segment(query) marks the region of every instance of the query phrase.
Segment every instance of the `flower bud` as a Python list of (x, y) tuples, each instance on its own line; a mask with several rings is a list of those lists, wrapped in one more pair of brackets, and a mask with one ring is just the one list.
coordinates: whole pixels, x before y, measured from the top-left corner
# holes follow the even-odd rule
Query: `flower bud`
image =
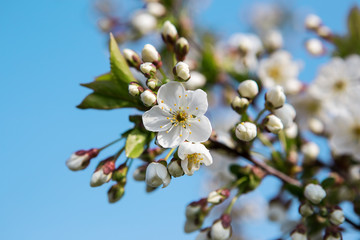
[(272, 31), (267, 32), (264, 39), (264, 44), (267, 49), (271, 52), (275, 51), (283, 47), (283, 38), (281, 32), (276, 30), (272, 30)]
[(160, 86), (160, 81), (158, 79), (154, 78), (149, 78), (148, 80), (147, 78), (146, 85), (147, 85), (149, 89), (153, 90), (157, 90)]
[(189, 90), (195, 90), (203, 87), (206, 83), (206, 79), (204, 75), (199, 72), (195, 71), (191, 71), (191, 77), (188, 81), (184, 83), (185, 88)]
[(308, 125), (310, 130), (315, 134), (320, 134), (324, 132), (324, 124), (319, 119), (315, 118), (311, 118), (310, 120), (309, 118)]
[(134, 180), (139, 181), (145, 181), (146, 176), (146, 172), (147, 164), (145, 165), (139, 166), (138, 169), (137, 167), (133, 173), (133, 176)]
[(127, 62), (130, 67), (135, 67), (133, 68), (139, 69), (139, 68), (141, 64), (141, 60), (138, 54), (132, 50), (130, 49), (124, 49), (123, 52), (123, 54)]
[(304, 144), (303, 144), (301, 148), (301, 152), (304, 154), (305, 160), (315, 160), (318, 156), (320, 152), (320, 150), (317, 144), (313, 142), (308, 142)]
[(241, 114), (245, 112), (249, 104), (249, 100), (246, 98), (244, 98), (236, 96), (232, 101), (231, 104), (232, 109), (238, 113)]
[(202, 212), (202, 210), (207, 204), (207, 200), (208, 199), (204, 198), (197, 201), (193, 202), (188, 205), (187, 205), (185, 213), (187, 219), (193, 219), (198, 218), (199, 214), (203, 213)]
[(178, 78), (176, 79), (182, 82), (185, 82), (189, 80), (191, 76), (190, 77), (190, 72), (189, 67), (186, 63), (182, 62), (178, 62), (173, 69), (173, 74)]
[(210, 192), (207, 199), (208, 202), (214, 204), (219, 204), (223, 202), (225, 200), (230, 196), (230, 192), (229, 189), (218, 189), (218, 190)]
[(270, 110), (280, 108), (284, 105), (286, 98), (286, 96), (282, 87), (280, 86), (276, 86), (272, 88), (265, 94), (266, 106), (266, 108)]
[(125, 192), (125, 184), (123, 183), (116, 183), (118, 184), (114, 184), (108, 191), (108, 200), (110, 203), (114, 203), (120, 200), (123, 196)]
[(340, 231), (336, 231), (336, 230), (334, 231), (326, 231), (326, 233), (324, 237), (324, 240), (341, 240), (343, 239)]
[(272, 133), (277, 134), (283, 129), (283, 125), (281, 119), (272, 114), (266, 117), (264, 121), (266, 130)]
[(244, 98), (252, 99), (258, 94), (259, 90), (257, 83), (253, 80), (245, 80), (239, 84), (238, 91), (241, 97), (246, 97)]
[(240, 140), (245, 141), (247, 142), (252, 140), (256, 137), (257, 133), (257, 128), (255, 124), (248, 122), (242, 122), (237, 125), (235, 135), (236, 133), (236, 137)]
[(149, 62), (146, 62), (142, 64), (141, 63), (140, 68), (141, 72), (145, 75), (145, 77), (149, 78), (153, 77), (156, 73), (156, 69), (155, 65)]
[(211, 240), (210, 236), (209, 238), (211, 228), (207, 228), (200, 230), (200, 231), (195, 240)]
[(320, 185), (316, 184), (308, 184), (305, 188), (304, 193), (305, 197), (310, 201), (315, 204), (319, 204), (326, 196), (326, 193), (324, 189)]
[(230, 239), (231, 235), (232, 235), (231, 218), (229, 214), (223, 214), (220, 219), (216, 220), (211, 227), (210, 234), (212, 240), (226, 240)]
[(331, 223), (335, 225), (339, 225), (343, 223), (345, 220), (344, 214), (341, 208), (340, 207), (336, 207), (336, 209), (330, 213), (330, 219), (329, 219)]
[(126, 182), (127, 173), (128, 171), (128, 167), (126, 163), (122, 163), (124, 164), (121, 164), (118, 168), (113, 171), (112, 180), (116, 181), (117, 182)]
[(354, 165), (349, 168), (349, 172), (350, 180), (353, 181), (359, 181), (360, 179), (360, 165)]
[(99, 163), (91, 178), (90, 185), (92, 187), (97, 187), (102, 185), (107, 182), (109, 182), (112, 176), (113, 172), (115, 168), (115, 159), (113, 156), (104, 160)]
[(136, 31), (143, 35), (144, 35), (152, 31), (156, 28), (157, 23), (157, 19), (146, 11), (138, 11), (132, 16), (131, 20), (131, 24)]
[(318, 36), (319, 36), (325, 39), (330, 39), (332, 37), (332, 33), (329, 27), (325, 26), (321, 26), (317, 29), (316, 33), (317, 31)]
[(163, 189), (165, 187), (170, 183), (171, 179), (166, 167), (161, 163), (155, 162), (153, 162), (149, 164), (146, 170), (146, 184), (152, 187), (158, 187), (161, 185), (163, 185)]
[(97, 156), (99, 152), (99, 149), (93, 148), (92, 149), (86, 150), (80, 150), (72, 154), (68, 160), (67, 159), (66, 164), (69, 169), (73, 171), (76, 171), (84, 169), (89, 165), (91, 159)]
[(325, 49), (322, 43), (319, 39), (313, 38), (308, 40), (305, 43), (306, 50), (312, 55), (315, 56), (320, 56), (324, 54), (325, 53)]
[(306, 217), (311, 216), (314, 212), (314, 211), (311, 205), (310, 205), (306, 203), (305, 203), (301, 205), (300, 205), (299, 209), (299, 213), (304, 217)]
[(137, 82), (130, 82), (129, 85), (128, 90), (130, 95), (134, 96), (135, 97), (139, 96), (144, 90)]
[(157, 99), (156, 95), (150, 90), (148, 89), (144, 91), (140, 96), (141, 100), (145, 106), (150, 107), (156, 104)]
[(157, 68), (161, 67), (162, 63), (161, 64), (161, 59), (160, 55), (154, 46), (150, 44), (146, 44), (143, 49), (141, 53), (143, 62), (149, 62), (154, 64)]
[(184, 175), (184, 172), (181, 166), (181, 160), (177, 159), (173, 158), (175, 159), (172, 159), (168, 166), (168, 172), (169, 172), (171, 176), (175, 177), (179, 177)]
[(298, 125), (295, 123), (294, 123), (290, 125), (291, 126), (285, 129), (285, 133), (286, 137), (291, 138), (291, 139), (296, 138), (296, 137), (298, 134)]
[(307, 16), (305, 20), (305, 27), (310, 30), (315, 30), (319, 28), (321, 26), (322, 22), (322, 21), (319, 16), (318, 16), (314, 14), (311, 14)]
[(166, 8), (161, 3), (157, 2), (149, 2), (146, 7), (148, 12), (152, 15), (156, 17), (161, 17), (165, 15), (166, 13)]
[(187, 219), (184, 226), (184, 230), (186, 233), (190, 233), (195, 231), (201, 228), (201, 227), (203, 223), (204, 217), (202, 216), (201, 215), (199, 219)]
[(301, 232), (295, 231), (290, 235), (291, 239), (292, 240), (307, 240), (307, 238), (306, 234)]
[(165, 43), (170, 45), (174, 45), (178, 37), (178, 33), (176, 28), (170, 21), (166, 21), (163, 26), (162, 28), (161, 35), (164, 42)]
[(176, 59), (179, 61), (184, 61), (186, 56), (189, 51), (189, 46), (190, 48), (188, 41), (183, 36), (176, 41), (175, 46), (174, 53), (175, 51)]

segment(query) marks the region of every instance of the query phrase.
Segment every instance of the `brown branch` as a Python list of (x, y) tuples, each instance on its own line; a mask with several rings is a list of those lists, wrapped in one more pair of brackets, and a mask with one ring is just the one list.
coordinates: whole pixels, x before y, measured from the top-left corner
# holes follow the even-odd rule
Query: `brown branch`
[(345, 221), (351, 225), (356, 229), (360, 230), (360, 225), (358, 225), (348, 218), (345, 218)]
[(239, 156), (245, 158), (257, 166), (261, 168), (269, 174), (274, 176), (282, 180), (282, 181), (299, 187), (302, 186), (301, 182), (295, 179), (290, 177), (278, 170), (266, 164), (265, 162), (259, 161), (250, 156), (250, 154), (245, 152), (240, 152), (237, 150), (229, 147), (217, 141), (216, 141), (214, 137), (212, 137), (208, 140), (210, 140), (211, 144), (210, 148), (215, 149), (220, 149), (225, 151), (229, 154), (233, 155), (234, 156)]

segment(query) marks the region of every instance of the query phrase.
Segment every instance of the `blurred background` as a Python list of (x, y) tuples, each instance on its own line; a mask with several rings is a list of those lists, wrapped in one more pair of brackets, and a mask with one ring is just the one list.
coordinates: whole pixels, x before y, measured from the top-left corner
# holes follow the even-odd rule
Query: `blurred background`
[[(87, 0), (13, 0), (0, 2), (0, 79), (2, 84), (0, 98), (1, 113), (0, 124), (0, 153), (2, 176), (0, 183), (0, 239), (108, 239), (194, 239), (197, 234), (184, 234), (183, 227), (185, 220), (184, 211), (187, 204), (206, 195), (208, 190), (204, 190), (203, 169), (191, 177), (176, 179), (166, 188), (147, 194), (144, 185), (130, 179), (123, 199), (114, 205), (107, 202), (107, 187), (90, 188), (89, 183), (94, 166), (75, 173), (68, 170), (65, 164), (66, 159), (76, 150), (102, 146), (114, 139), (131, 125), (126, 118), (131, 110), (113, 110), (109, 111), (81, 110), (75, 107), (90, 92), (78, 84), (92, 81), (94, 77), (109, 70), (107, 43), (107, 36), (96, 27), (99, 15), (95, 7), (96, 2)], [(275, 4), (283, 6), (291, 16), (285, 37), (285, 48), (293, 53), (295, 59), (300, 59), (305, 63), (299, 79), (308, 82), (314, 78), (318, 66), (326, 61), (327, 57), (312, 58), (302, 47), (308, 35), (303, 29), (303, 18), (310, 13), (316, 13), (335, 33), (343, 33), (346, 28), (346, 17), (350, 8), (360, 2), (354, 0), (332, 1), (316, 0), (278, 1), (208, 0), (194, 2), (194, 10), (197, 24), (218, 33), (220, 37), (225, 38), (236, 32), (251, 30), (251, 17), (257, 14), (256, 10)], [(243, 230), (250, 239), (274, 239), (279, 237), (279, 226), (260, 217), (255, 221), (250, 221)], [(277, 188), (279, 181), (269, 176), (252, 195), (243, 198), (257, 199), (260, 203), (273, 196), (272, 188)], [(140, 0), (113, 0), (120, 14), (126, 14), (143, 5)], [(247, 210), (258, 216), (266, 215), (266, 207)], [(353, 232), (346, 232), (343, 239), (360, 239)], [(134, 49), (140, 50), (145, 43), (139, 42), (134, 44)], [(108, 152), (102, 153), (101, 158), (106, 157), (115, 150), (110, 148)], [(297, 212), (293, 210), (293, 219), (299, 218)]]

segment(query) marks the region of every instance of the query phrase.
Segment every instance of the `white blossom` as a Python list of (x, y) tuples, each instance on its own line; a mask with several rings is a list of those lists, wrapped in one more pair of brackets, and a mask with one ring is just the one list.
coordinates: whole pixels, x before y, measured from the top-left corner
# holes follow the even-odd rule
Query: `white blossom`
[(258, 94), (259, 90), (257, 83), (253, 80), (246, 80), (242, 82), (241, 82), (238, 87), (238, 91), (241, 97), (243, 97), (251, 99), (255, 97)]
[(256, 137), (257, 133), (257, 129), (256, 125), (250, 122), (242, 122), (237, 125), (235, 133), (237, 138), (240, 140), (244, 141), (248, 141), (247, 142), (252, 140)]
[(326, 192), (325, 191), (320, 185), (316, 184), (308, 184), (305, 188), (304, 193), (305, 197), (313, 203), (316, 204), (320, 203), (325, 197), (326, 196)]
[(285, 130), (284, 128), (285, 134), (288, 138), (295, 138), (297, 136), (298, 132), (298, 126), (295, 122), (293, 123), (288, 127)]
[(144, 35), (152, 31), (156, 28), (157, 22), (156, 18), (152, 15), (145, 11), (138, 11), (132, 16), (131, 21), (132, 26), (139, 32)]
[(304, 155), (305, 159), (307, 159), (312, 160), (317, 158), (320, 152), (320, 148), (319, 147), (316, 143), (312, 142), (308, 142), (304, 144), (303, 144), (301, 148), (301, 151)]
[(282, 87), (280, 86), (275, 86), (268, 90), (265, 96), (266, 103), (268, 107), (268, 108), (273, 109), (281, 108), (284, 104), (286, 99), (286, 96)]
[(284, 104), (281, 108), (273, 110), (274, 114), (274, 115), (281, 119), (284, 129), (291, 127), (294, 123), (294, 120), (296, 116), (296, 112), (293, 106), (289, 104)]
[(272, 115), (268, 115), (265, 119), (265, 128), (269, 131), (275, 134), (278, 134), (283, 128), (283, 124), (280, 118), (276, 117), (275, 115), (271, 114)]
[(335, 210), (331, 212), (330, 217), (330, 222), (335, 225), (339, 225), (343, 223), (345, 220), (344, 214), (342, 210), (340, 209), (335, 209)]
[(148, 111), (143, 114), (143, 124), (148, 131), (159, 132), (157, 136), (157, 140), (160, 145), (165, 148), (172, 148), (177, 146), (186, 140), (194, 142), (202, 142), (208, 140), (212, 132), (212, 128), (209, 119), (204, 116), (208, 106), (207, 95), (203, 90), (189, 91), (185, 91), (185, 90), (181, 83), (173, 82), (169, 82), (168, 84), (162, 85), (158, 91), (157, 98), (158, 105), (154, 106)]
[(141, 93), (140, 97), (142, 102), (143, 102), (144, 105), (149, 107), (154, 105), (155, 104), (157, 99), (156, 96), (151, 90), (148, 89), (146, 90), (142, 93)]
[(171, 178), (166, 168), (163, 164), (155, 162), (153, 162), (149, 164), (146, 170), (146, 178), (145, 178), (147, 185), (151, 186), (152, 187), (157, 187), (161, 185), (163, 185), (163, 188), (167, 186), (168, 186), (169, 182), (170, 184)]
[(276, 85), (282, 86), (287, 94), (292, 94), (296, 93), (300, 90), (302, 85), (298, 78), (299, 73), (300, 69), (300, 64), (292, 60), (291, 54), (283, 50), (279, 50), (271, 54), (269, 58), (263, 59), (260, 61), (258, 69), (258, 75), (262, 82), (265, 87), (268, 88), (274, 87)]
[(199, 72), (195, 71), (191, 71), (191, 75), (190, 79), (186, 82), (184, 84), (185, 88), (189, 90), (195, 90), (199, 88), (202, 88), (206, 83), (206, 79), (204, 75)]
[(182, 168), (185, 173), (186, 174), (190, 176), (193, 175), (194, 171), (199, 170), (201, 164), (205, 164), (207, 166), (211, 165), (213, 161), (212, 157), (209, 151), (203, 144), (199, 143), (183, 142), (179, 147), (178, 151), (178, 155), (181, 160), (181, 164)]

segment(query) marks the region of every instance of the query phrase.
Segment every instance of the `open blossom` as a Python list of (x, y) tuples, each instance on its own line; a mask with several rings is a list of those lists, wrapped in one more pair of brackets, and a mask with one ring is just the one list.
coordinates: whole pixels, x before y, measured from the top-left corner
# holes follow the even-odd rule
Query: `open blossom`
[(185, 90), (181, 83), (174, 82), (170, 82), (161, 86), (158, 92), (157, 97), (158, 105), (154, 106), (148, 111), (144, 113), (142, 117), (145, 128), (150, 131), (158, 132), (157, 140), (160, 145), (165, 148), (172, 148), (177, 146), (186, 140), (193, 142), (204, 142), (211, 136), (212, 128), (209, 119), (204, 114), (207, 110), (208, 104), (207, 99), (207, 95), (203, 90), (189, 91), (185, 91)]
[(301, 83), (298, 79), (300, 68), (300, 64), (292, 60), (291, 54), (283, 50), (280, 50), (273, 53), (269, 58), (260, 61), (258, 71), (258, 75), (265, 87), (270, 88), (276, 85), (280, 85), (284, 88), (285, 92), (290, 94), (297, 93), (301, 87)]
[(188, 81), (184, 83), (184, 87), (185, 85), (186, 89), (193, 90), (200, 88), (202, 88), (206, 83), (206, 79), (204, 75), (196, 71), (191, 71), (191, 77)]
[(183, 142), (179, 147), (178, 151), (178, 155), (181, 160), (181, 165), (184, 172), (186, 174), (190, 176), (197, 170), (199, 170), (200, 166), (200, 165), (204, 164), (207, 166), (211, 165), (213, 161), (212, 157), (209, 151), (203, 144), (199, 143), (197, 143)]

